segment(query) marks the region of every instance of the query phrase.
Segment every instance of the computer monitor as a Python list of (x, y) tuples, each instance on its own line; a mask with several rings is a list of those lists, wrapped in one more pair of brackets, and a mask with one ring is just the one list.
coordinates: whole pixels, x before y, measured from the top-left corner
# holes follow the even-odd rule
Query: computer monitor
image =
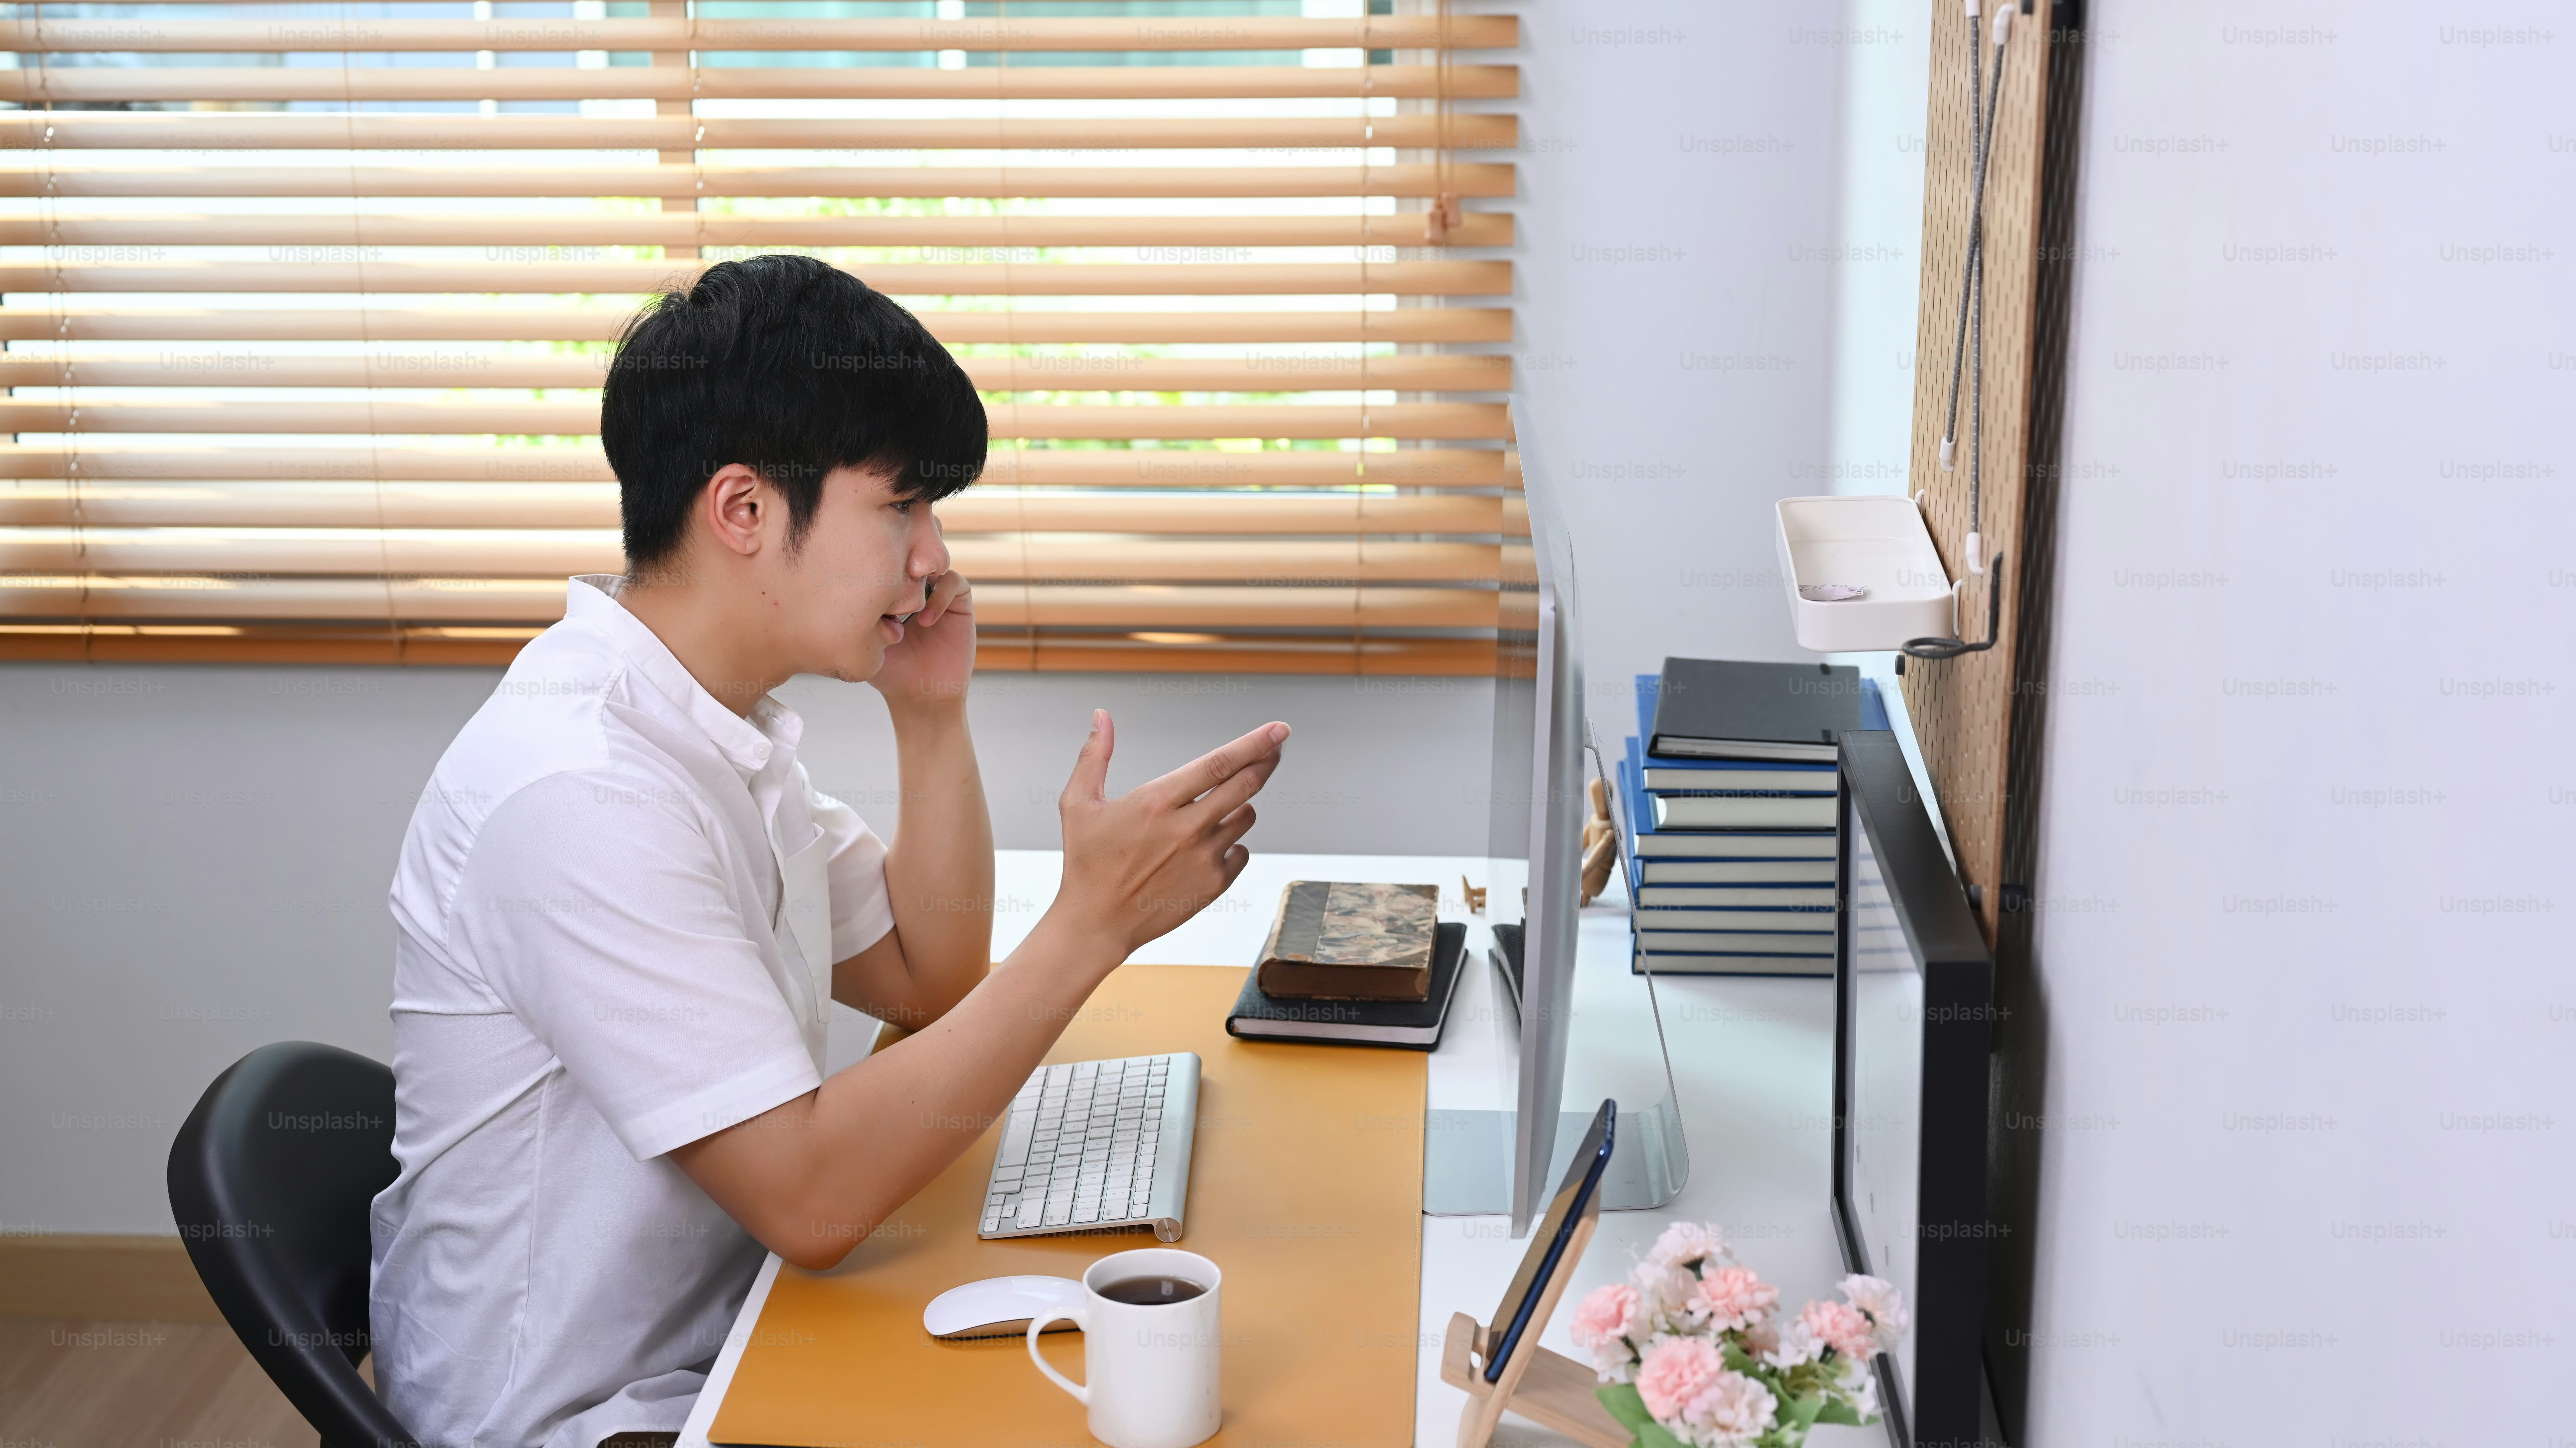
[(1914, 1319), (1907, 1337), (1877, 1360), (1887, 1430), (1895, 1448), (1980, 1442), (1984, 1396), (1980, 1351), (1987, 1245), (1991, 1232), (1985, 1213), (1989, 1059), (1995, 973), (1967, 900), (1891, 731), (1845, 731), (1840, 741), (1832, 1199), (1836, 1226), (1848, 1269), (1886, 1279), (1903, 1292)]
[[(1434, 1110), (1426, 1123), (1425, 1210), (1435, 1215), (1509, 1213), (1514, 1237), (1524, 1235), (1591, 1125), (1593, 1113), (1561, 1111), (1573, 1010), (1582, 825), (1589, 811), (1585, 767), (1588, 738), (1572, 547), (1563, 509), (1525, 401), (1516, 399), (1512, 411), (1530, 533), (1527, 546), (1507, 539), (1500, 560), (1501, 637), (1491, 762), (1487, 903), (1497, 980), (1518, 1022), (1508, 1111)], [(1661, 1099), (1621, 1106), (1623, 1126), (1601, 1190), (1605, 1209), (1630, 1210), (1663, 1205), (1687, 1178), (1687, 1159), (1667, 1070)], [(1661, 1040), (1648, 1036), (1636, 1048), (1661, 1052)]]
[[(1522, 773), (1527, 899), (1506, 902), (1521, 909), (1521, 962), (1515, 994), (1521, 1028), (1515, 1111), (1511, 1213), (1515, 1237), (1523, 1233), (1546, 1198), (1558, 1141), (1576, 956), (1580, 833), (1588, 811), (1584, 789), (1585, 698), (1571, 546), (1550, 478), (1525, 440), (1521, 458), (1531, 531), (1536, 689), (1527, 703), (1531, 745), (1525, 758), (1498, 755), (1494, 762), (1498, 780), (1507, 772)], [(1515, 802), (1498, 790), (1495, 806), (1509, 811)]]

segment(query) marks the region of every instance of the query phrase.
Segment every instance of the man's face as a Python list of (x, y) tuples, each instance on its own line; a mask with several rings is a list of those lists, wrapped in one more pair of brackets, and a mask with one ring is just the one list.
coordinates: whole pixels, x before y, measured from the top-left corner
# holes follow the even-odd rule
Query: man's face
[(844, 467), (826, 474), (815, 515), (798, 551), (781, 557), (772, 606), (781, 610), (781, 622), (805, 669), (851, 681), (863, 681), (877, 674), (888, 648), (904, 636), (903, 620), (923, 606), (928, 581), (949, 568), (949, 557), (930, 503), (898, 496), (885, 474)]

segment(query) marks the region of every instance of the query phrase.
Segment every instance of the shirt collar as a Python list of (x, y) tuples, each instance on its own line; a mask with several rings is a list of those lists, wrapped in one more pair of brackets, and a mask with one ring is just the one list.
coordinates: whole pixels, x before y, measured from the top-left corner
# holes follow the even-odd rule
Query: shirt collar
[(746, 717), (737, 715), (714, 698), (682, 664), (659, 637), (617, 599), (627, 580), (618, 574), (575, 575), (568, 580), (566, 620), (603, 633), (632, 672), (681, 710), (728, 762), (747, 777), (762, 770), (778, 748), (794, 749), (802, 732), (800, 717), (764, 694)]

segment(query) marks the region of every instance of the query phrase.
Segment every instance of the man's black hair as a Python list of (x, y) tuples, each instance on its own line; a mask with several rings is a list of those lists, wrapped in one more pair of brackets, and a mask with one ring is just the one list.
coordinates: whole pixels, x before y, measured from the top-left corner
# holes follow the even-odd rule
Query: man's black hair
[(969, 486), (985, 464), (988, 425), (980, 397), (956, 361), (905, 308), (840, 269), (808, 256), (768, 255), (710, 266), (687, 290), (666, 291), (629, 324), (606, 374), (601, 411), (602, 446), (620, 484), (625, 552), (632, 567), (665, 561), (680, 549), (694, 502), (717, 470), (736, 462), (755, 470), (784, 496), (789, 510), (788, 546), (799, 546), (817, 508), (825, 474), (840, 467), (881, 469), (892, 476), (899, 495), (932, 502)]

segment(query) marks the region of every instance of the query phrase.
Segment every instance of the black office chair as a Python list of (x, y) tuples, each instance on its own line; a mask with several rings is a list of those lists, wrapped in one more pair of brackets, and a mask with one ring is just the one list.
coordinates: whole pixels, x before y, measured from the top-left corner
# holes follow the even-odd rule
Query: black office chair
[(370, 1211), (372, 1198), (394, 1180), (394, 1081), (387, 1066), (334, 1047), (305, 1041), (263, 1046), (229, 1068), (209, 1087), (179, 1130), (167, 1167), (170, 1201), (189, 1254), (212, 1298), (255, 1359), (320, 1436), (322, 1448), (416, 1448), (414, 1441), (356, 1370), (369, 1347)]

